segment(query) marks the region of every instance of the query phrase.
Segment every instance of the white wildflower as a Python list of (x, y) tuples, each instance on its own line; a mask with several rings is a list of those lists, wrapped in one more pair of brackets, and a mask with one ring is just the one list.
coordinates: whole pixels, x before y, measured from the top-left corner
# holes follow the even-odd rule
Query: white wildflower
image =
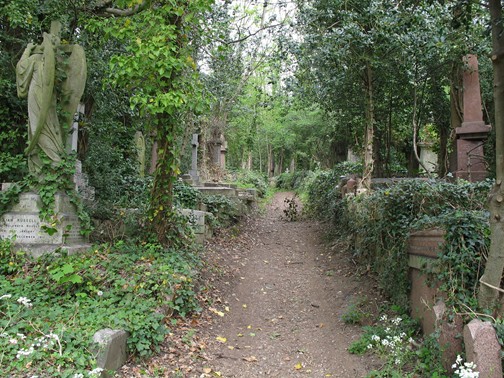
[(98, 290), (96, 294), (99, 296), (103, 296), (103, 291), (99, 290), (99, 292)]
[(377, 335), (372, 335), (371, 338), (372, 341), (374, 341), (378, 342), (382, 339)]
[(387, 315), (383, 314), (385, 315), (383, 315), (380, 317), (380, 321), (385, 322), (383, 321), (387, 321), (388, 317), (387, 319)]
[(5, 294), (1, 296), (0, 295), (0, 300), (4, 299), (8, 299), (12, 297), (12, 295), (10, 294)]
[(25, 297), (21, 297), (16, 301), (19, 303), (24, 305), (25, 307), (29, 308), (33, 307), (32, 306), (31, 300)]
[(96, 368), (94, 369), (87, 374), (92, 377), (100, 375), (103, 370), (102, 368)]
[(12, 339), (9, 339), (9, 343), (13, 345), (18, 343), (18, 340), (14, 338), (10, 338)]
[(28, 348), (30, 349), (21, 349), (17, 352), (16, 357), (17, 359), (21, 359), (21, 357), (26, 356), (28, 356), (35, 352), (33, 347)]
[(21, 339), (23, 340), (27, 338), (26, 337), (25, 335), (21, 333), (17, 333), (17, 336)]
[(74, 374), (73, 378), (84, 378), (84, 375), (81, 373), (78, 373)]

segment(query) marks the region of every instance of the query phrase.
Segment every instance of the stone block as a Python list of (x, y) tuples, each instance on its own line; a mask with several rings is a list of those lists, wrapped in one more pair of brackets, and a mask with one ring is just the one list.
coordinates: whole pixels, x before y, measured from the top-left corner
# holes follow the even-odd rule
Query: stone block
[(181, 209), (180, 213), (188, 218), (192, 228), (193, 228), (196, 238), (196, 243), (203, 244), (205, 240), (212, 236), (212, 232), (209, 226), (206, 222), (206, 217), (212, 215), (211, 213), (203, 211), (190, 209)]
[(115, 376), (112, 372), (117, 371), (127, 360), (127, 342), (128, 332), (121, 330), (114, 330), (107, 328), (94, 333), (93, 340), (97, 345), (96, 351), (97, 355), (97, 365), (104, 370), (101, 376), (103, 378), (107, 378)]
[(449, 372), (453, 370), (452, 367), (456, 359), (457, 355), (461, 354), (463, 350), (463, 339), (462, 335), (464, 326), (462, 317), (459, 315), (455, 315), (454, 319), (449, 321), (447, 319), (443, 314), (443, 319), (438, 319), (437, 327), (439, 334), (438, 342), (440, 346), (442, 354), (442, 365)]
[(500, 356), (501, 348), (496, 336), (495, 330), (491, 323), (482, 321), (478, 319), (474, 319), (464, 327), (464, 339), (467, 361), (476, 363), (476, 370), (480, 373), (478, 378), (502, 378), (502, 365)]

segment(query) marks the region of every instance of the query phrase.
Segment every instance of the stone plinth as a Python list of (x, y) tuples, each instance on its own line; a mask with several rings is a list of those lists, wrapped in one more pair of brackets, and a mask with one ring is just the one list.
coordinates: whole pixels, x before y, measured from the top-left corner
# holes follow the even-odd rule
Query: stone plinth
[(456, 177), (465, 179), (471, 181), (480, 181), (485, 179), (487, 175), (483, 146), (491, 127), (483, 122), (483, 117), (478, 70), (478, 61), (476, 55), (467, 55), (464, 59), (466, 66), (463, 76), (463, 121), (461, 127), (456, 128), (457, 142), (457, 168)]
[(229, 197), (235, 197), (237, 196), (236, 191), (236, 189), (227, 187), (197, 187), (198, 190), (204, 195), (221, 195)]
[(20, 195), (19, 202), (12, 207), (10, 211), (4, 214), (0, 219), (0, 238), (9, 238), (15, 236), (15, 242), (14, 247), (18, 250), (23, 250), (37, 257), (45, 253), (49, 253), (59, 248), (64, 248), (71, 252), (75, 252), (87, 249), (89, 246), (86, 239), (80, 234), (81, 228), (75, 207), (70, 201), (69, 197), (65, 194), (61, 193), (56, 194), (54, 207), (55, 218), (44, 222), (40, 220), (40, 211), (42, 204), (39, 194), (32, 192), (27, 192)]

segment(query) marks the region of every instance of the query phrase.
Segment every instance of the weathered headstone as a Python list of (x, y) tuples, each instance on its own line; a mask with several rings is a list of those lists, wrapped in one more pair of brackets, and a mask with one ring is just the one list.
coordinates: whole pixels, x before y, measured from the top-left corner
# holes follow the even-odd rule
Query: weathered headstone
[(476, 370), (481, 378), (500, 378), (503, 376), (501, 360), (501, 347), (497, 339), (495, 330), (490, 322), (484, 322), (478, 319), (474, 319), (466, 325), (463, 332), (467, 361), (476, 363)]
[(420, 148), (420, 161), (427, 171), (428, 173), (432, 173), (436, 171), (437, 165), (437, 154), (434, 152), (432, 143), (421, 142), (417, 144)]
[(115, 372), (127, 362), (127, 343), (128, 333), (123, 330), (114, 330), (106, 328), (94, 333), (93, 340), (97, 346), (96, 350), (97, 358), (96, 358), (98, 367), (104, 369), (101, 374), (101, 378), (113, 377)]
[(478, 63), (476, 55), (467, 55), (464, 59), (466, 63), (466, 68), (463, 75), (463, 119), (462, 126), (456, 129), (457, 139), (457, 166), (456, 177), (466, 179), (470, 181), (480, 181), (486, 178), (487, 172), (485, 163), (483, 146), (491, 127), (483, 122), (483, 117), (478, 70)]
[(220, 167), (223, 169), (225, 169), (226, 165), (226, 156), (228, 148), (228, 144), (226, 140), (222, 136), (222, 142), (220, 154)]
[(146, 146), (145, 139), (142, 132), (138, 130), (135, 134), (134, 139), (135, 146), (137, 151), (137, 156), (138, 172), (140, 177), (145, 177), (146, 150)]
[(198, 134), (193, 134), (192, 139), (192, 154), (191, 169), (189, 173), (191, 177), (193, 184), (197, 186), (200, 184), (200, 179), (198, 169), (198, 148), (199, 144), (198, 139)]

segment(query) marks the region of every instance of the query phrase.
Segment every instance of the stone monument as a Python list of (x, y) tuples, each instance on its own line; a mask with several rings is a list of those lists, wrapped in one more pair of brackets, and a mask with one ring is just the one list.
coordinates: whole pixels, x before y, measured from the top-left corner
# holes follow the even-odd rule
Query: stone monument
[(192, 137), (192, 154), (191, 169), (189, 173), (191, 177), (193, 184), (193, 185), (198, 186), (200, 185), (200, 179), (198, 169), (198, 149), (199, 143), (198, 138), (198, 134), (193, 134)]
[(137, 152), (137, 156), (138, 172), (140, 177), (145, 177), (146, 152), (146, 146), (145, 139), (142, 132), (138, 130), (135, 134), (134, 139), (135, 145)]
[[(418, 145), (420, 148), (420, 161), (427, 171), (427, 173), (434, 173), (437, 168), (437, 162), (438, 158), (437, 154), (433, 148), (433, 143), (425, 142), (419, 142)], [(419, 168), (423, 171), (423, 167)]]
[(478, 61), (476, 55), (467, 55), (464, 59), (466, 66), (463, 76), (463, 121), (461, 127), (456, 128), (457, 142), (457, 166), (456, 177), (465, 179), (471, 181), (480, 181), (485, 179), (487, 175), (483, 146), (491, 127), (483, 122), (483, 117), (478, 70)]
[(220, 154), (221, 152), (220, 159), (220, 167), (223, 169), (227, 168), (226, 167), (226, 156), (228, 149), (228, 144), (223, 135), (222, 138), (222, 142), (221, 149)]
[[(43, 33), (43, 41), (39, 46), (29, 42), (16, 67), (18, 97), (28, 97), (28, 146), (25, 151), (27, 156), (30, 173), (42, 182), (44, 178), (43, 166), (47, 164), (57, 167), (76, 143), (77, 134), (72, 125), (85, 85), (87, 73), (86, 62), (83, 48), (79, 45), (61, 44), (60, 39), (61, 24), (57, 21), (52, 21), (50, 33)], [(37, 255), (55, 250), (62, 247), (72, 251), (87, 247), (85, 238), (81, 234), (81, 227), (75, 206), (66, 193), (57, 193), (54, 199), (54, 215), (47, 219), (41, 219), (42, 200), (37, 192), (37, 188), (32, 188), (33, 192), (25, 192), (20, 195), (18, 203), (0, 217), (0, 238), (15, 237), (15, 247)], [(65, 79), (61, 82), (60, 87), (56, 88), (58, 80), (56, 72), (65, 72)], [(64, 101), (57, 103), (57, 88)], [(10, 185), (4, 183), (1, 190), (8, 190)]]

